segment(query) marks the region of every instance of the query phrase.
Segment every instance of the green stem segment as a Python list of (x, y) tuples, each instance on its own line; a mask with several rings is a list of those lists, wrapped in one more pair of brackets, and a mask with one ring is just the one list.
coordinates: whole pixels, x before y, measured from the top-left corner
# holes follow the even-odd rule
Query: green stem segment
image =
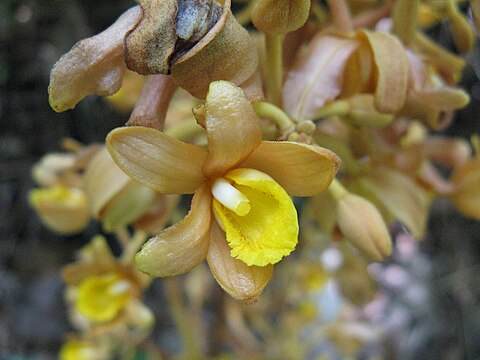
[(344, 187), (338, 179), (334, 178), (328, 189), (329, 194), (337, 201), (347, 194), (348, 194), (348, 190)]
[(253, 107), (258, 117), (265, 118), (269, 120), (274, 123), (282, 134), (293, 131), (295, 129), (295, 125), (288, 115), (282, 110), (278, 107), (270, 103), (258, 101), (253, 103)]
[(338, 100), (332, 102), (325, 105), (319, 110), (317, 112), (315, 115), (315, 119), (318, 119), (323, 117), (338, 116), (346, 116), (350, 113), (351, 107), (348, 101), (344, 100)]
[(175, 138), (183, 141), (187, 141), (193, 137), (199, 134), (203, 131), (202, 127), (193, 121), (182, 121), (182, 122), (174, 125), (168, 128), (164, 132), (166, 134)]
[(283, 45), (284, 35), (270, 35), (266, 34), (266, 57), (268, 73), (267, 84), (267, 88), (268, 96), (271, 102), (280, 107), (282, 107), (283, 100), (282, 96), (283, 76)]
[(191, 325), (190, 318), (185, 308), (182, 297), (177, 277), (164, 278), (166, 294), (170, 303), (171, 311), (184, 345), (184, 354), (183, 359), (188, 360), (199, 360), (203, 359), (199, 344), (195, 335), (195, 330)]

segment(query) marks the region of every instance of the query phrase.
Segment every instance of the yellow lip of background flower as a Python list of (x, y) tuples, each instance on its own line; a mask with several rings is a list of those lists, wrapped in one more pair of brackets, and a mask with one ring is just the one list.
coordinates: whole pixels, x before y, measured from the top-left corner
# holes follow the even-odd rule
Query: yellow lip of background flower
[(123, 278), (118, 275), (113, 273), (90, 277), (86, 279), (79, 285), (78, 296), (75, 306), (79, 312), (88, 318), (96, 322), (107, 322), (113, 320), (121, 311), (126, 304), (132, 297), (132, 285), (127, 279)]
[[(182, 194), (195, 192), (189, 214), (179, 223), (167, 229), (147, 242), (136, 256), (137, 267), (151, 276), (169, 276), (179, 274), (189, 270), (205, 259), (209, 250), (212, 200), (211, 184), (215, 179), (223, 177), (235, 168), (245, 168), (257, 170), (271, 176), (289, 195), (309, 196), (325, 190), (333, 179), (340, 163), (335, 154), (321, 147), (287, 142), (262, 142), (259, 123), (251, 104), (241, 89), (225, 80), (211, 83), (206, 102), (206, 118), (205, 125), (208, 141), (208, 153), (199, 147), (176, 140), (155, 129), (139, 127), (117, 128), (107, 136), (107, 146), (117, 165), (135, 180), (162, 193)], [(225, 267), (228, 271), (219, 270), (215, 276), (224, 289), (233, 287), (225, 285), (233, 276), (229, 271), (236, 271), (246, 264), (231, 257), (222, 257), (224, 261), (231, 262), (231, 266)], [(245, 271), (252, 276), (244, 281), (252, 281), (259, 274)], [(255, 272), (272, 271), (268, 267), (263, 270), (255, 269)], [(255, 262), (252, 258), (250, 263), (266, 263), (263, 259)], [(220, 246), (221, 251), (226, 248)]]
[(58, 233), (67, 235), (76, 233), (82, 231), (88, 223), (90, 218), (89, 203), (88, 198), (84, 192), (80, 189), (68, 187), (60, 185), (56, 185), (51, 187), (34, 189), (29, 192), (29, 201), (32, 207), (36, 210), (44, 224), (53, 231)]

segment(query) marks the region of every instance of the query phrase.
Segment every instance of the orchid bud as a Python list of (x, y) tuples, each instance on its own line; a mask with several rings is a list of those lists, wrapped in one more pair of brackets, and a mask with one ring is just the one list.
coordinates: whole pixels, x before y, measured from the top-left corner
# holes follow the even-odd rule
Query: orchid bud
[(392, 245), (390, 235), (383, 219), (376, 207), (369, 201), (359, 196), (352, 194), (347, 194), (339, 200), (337, 204), (337, 223), (342, 233), (351, 244), (374, 261), (380, 261), (389, 256), (392, 249)]
[(332, 184), (330, 192), (337, 200), (336, 211), (337, 224), (344, 237), (356, 248), (369, 258), (375, 261), (380, 261), (389, 256), (392, 250), (392, 245), (391, 238), (386, 225), (381, 215), (375, 206), (369, 201), (360, 196), (350, 193), (337, 181)]
[(231, 0), (225, 0), (222, 6), (219, 2), (211, 0), (196, 1), (186, 0), (142, 0), (141, 5), (143, 14), (137, 25), (125, 35), (125, 58), (128, 68), (142, 74), (171, 74), (177, 83), (196, 97), (205, 98), (210, 83), (216, 80), (228, 80), (240, 86), (253, 76), (258, 63), (258, 58), (254, 42), (245, 29), (237, 22), (230, 9)]
[(252, 21), (256, 28), (269, 35), (283, 35), (294, 31), (302, 27), (308, 19), (310, 8), (310, 0), (258, 0), (256, 3), (252, 13)]

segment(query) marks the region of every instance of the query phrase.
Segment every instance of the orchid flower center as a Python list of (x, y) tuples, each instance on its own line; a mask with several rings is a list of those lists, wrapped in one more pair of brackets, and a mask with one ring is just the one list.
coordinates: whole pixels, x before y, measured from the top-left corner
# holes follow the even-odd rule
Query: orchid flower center
[(97, 322), (102, 322), (111, 321), (121, 310), (130, 298), (132, 289), (130, 282), (115, 274), (104, 275), (89, 277), (80, 284), (76, 306), (78, 311), (88, 318)]
[(224, 206), (232, 211), (239, 216), (243, 216), (247, 215), (251, 210), (249, 198), (234, 187), (229, 181), (224, 178), (218, 178), (213, 182), (212, 189), (212, 193), (215, 199)]
[(240, 260), (250, 266), (264, 266), (278, 262), (295, 248), (298, 240), (298, 224), (296, 211), (291, 199), (284, 189), (270, 176), (255, 169), (237, 168), (229, 172), (222, 177), (214, 180), (212, 186), (213, 199), (212, 203), (213, 213), (217, 222), (226, 235), (226, 239), (231, 249), (231, 256)]

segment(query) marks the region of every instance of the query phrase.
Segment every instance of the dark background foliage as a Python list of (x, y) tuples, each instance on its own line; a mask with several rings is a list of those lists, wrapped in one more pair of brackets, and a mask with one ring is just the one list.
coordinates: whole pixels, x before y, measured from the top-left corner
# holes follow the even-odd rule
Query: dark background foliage
[[(98, 230), (94, 224), (82, 235), (67, 238), (57, 237), (42, 227), (26, 201), (28, 191), (34, 186), (30, 174), (31, 166), (45, 153), (60, 150), (59, 143), (63, 137), (71, 137), (85, 143), (101, 142), (110, 129), (125, 123), (125, 116), (116, 112), (102, 99), (90, 97), (81, 102), (75, 110), (57, 114), (49, 107), (47, 89), (50, 70), (57, 59), (77, 41), (102, 31), (133, 3), (126, 0), (0, 0), (0, 359), (46, 359), (55, 358), (64, 334), (70, 330), (63, 301), (63, 286), (59, 272), (61, 266), (73, 260), (75, 252)], [(426, 294), (422, 302), (412, 300), (406, 287), (392, 287), (387, 281), (384, 285), (390, 301), (389, 313), (393, 317), (397, 311), (408, 312), (408, 322), (398, 329), (398, 341), (392, 340), (392, 354), (401, 359), (478, 359), (480, 355), (480, 279), (480, 223), (465, 218), (454, 211), (448, 202), (441, 200), (434, 204), (427, 237), (420, 245), (420, 253), (416, 255), (417, 262), (391, 262), (401, 267)], [(480, 131), (480, 84), (472, 66), (466, 72), (464, 87), (475, 97), (470, 106), (458, 114), (456, 121), (447, 134), (468, 137), (471, 133)], [(160, 327), (157, 331), (157, 340), (168, 343), (171, 336), (171, 322), (165, 314), (158, 313)], [(436, 28), (436, 34), (447, 47), (451, 43), (446, 26)], [(478, 46), (475, 54), (470, 54), (470, 60), (480, 69)], [(158, 302), (152, 306), (156, 312), (160, 312)], [(159, 293), (162, 289), (152, 288), (151, 293)]]

